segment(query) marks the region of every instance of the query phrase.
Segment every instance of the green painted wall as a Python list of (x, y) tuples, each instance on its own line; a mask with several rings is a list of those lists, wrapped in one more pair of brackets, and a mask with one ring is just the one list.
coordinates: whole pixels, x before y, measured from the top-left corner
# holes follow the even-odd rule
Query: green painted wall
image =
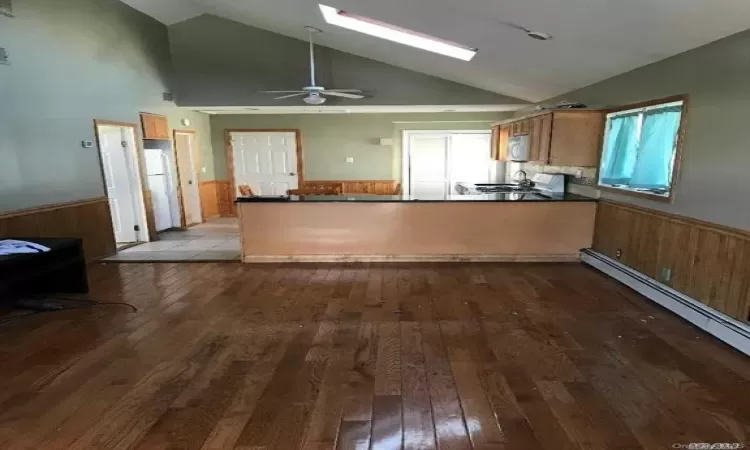
[(750, 127), (747, 122), (750, 115), (750, 31), (746, 31), (702, 47), (544, 102), (549, 104), (564, 100), (581, 102), (593, 107), (609, 107), (680, 94), (689, 94), (688, 120), (681, 172), (676, 184), (674, 204), (667, 204), (634, 197), (602, 192), (603, 197), (738, 228), (750, 231)]
[(164, 25), (116, 0), (24, 0), (14, 2), (15, 18), (0, 16), (0, 46), (5, 47), (10, 55), (11, 65), (0, 65), (0, 212), (105, 195), (97, 148), (82, 148), (81, 140), (94, 140), (93, 123), (94, 118), (126, 122), (138, 122), (138, 111), (169, 114), (172, 126), (177, 126), (182, 115), (191, 117), (210, 155), (208, 118), (204, 115), (182, 111), (161, 99), (163, 92), (169, 90), (167, 79), (171, 68), (167, 30)]
[[(335, 179), (400, 179), (401, 164), (400, 137), (403, 130), (423, 130), (490, 129), (490, 123), (510, 117), (510, 113), (426, 113), (422, 114), (308, 114), (286, 115), (216, 115), (211, 117), (211, 124), (213, 140), (215, 172), (216, 179), (229, 179), (224, 149), (224, 134), (226, 129), (249, 129), (294, 128), (301, 129), (306, 179), (314, 180)], [(394, 139), (394, 146), (381, 146), (378, 141), (382, 138)], [(348, 156), (355, 158), (353, 163), (345, 163)]]

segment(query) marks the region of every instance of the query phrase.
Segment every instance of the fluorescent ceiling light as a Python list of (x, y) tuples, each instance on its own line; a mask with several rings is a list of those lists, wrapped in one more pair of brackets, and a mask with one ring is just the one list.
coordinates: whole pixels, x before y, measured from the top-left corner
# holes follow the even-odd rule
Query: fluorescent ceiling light
[(477, 49), (472, 48), (388, 24), (365, 17), (356, 15), (325, 5), (319, 4), (320, 9), (326, 21), (330, 24), (384, 39), (432, 52), (466, 61), (470, 61), (477, 54)]

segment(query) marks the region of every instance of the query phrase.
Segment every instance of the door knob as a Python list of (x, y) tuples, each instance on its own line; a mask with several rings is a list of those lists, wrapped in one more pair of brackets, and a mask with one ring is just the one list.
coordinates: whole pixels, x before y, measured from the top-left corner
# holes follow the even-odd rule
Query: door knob
[(290, 176), (294, 176), (297, 174), (293, 172), (290, 172), (289, 174)]

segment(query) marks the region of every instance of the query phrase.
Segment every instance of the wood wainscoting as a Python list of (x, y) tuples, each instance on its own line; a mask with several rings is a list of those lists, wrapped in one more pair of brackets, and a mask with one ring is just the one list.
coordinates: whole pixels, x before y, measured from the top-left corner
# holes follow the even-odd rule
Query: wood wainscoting
[(233, 191), (232, 182), (228, 180), (210, 180), (200, 182), (200, 194), (204, 221), (216, 217), (236, 217), (237, 213), (234, 203), (236, 196)]
[[(729, 316), (746, 323), (750, 323), (750, 233), (744, 231), (684, 217), (611, 201), (601, 200), (598, 208), (593, 249), (626, 265)], [(665, 270), (671, 270), (671, 276), (666, 276)]]
[(328, 188), (342, 184), (344, 194), (367, 194), (392, 195), (396, 192), (398, 184), (395, 180), (309, 180), (304, 183), (304, 188)]
[(199, 186), (200, 194), (202, 215), (204, 220), (208, 220), (214, 218), (219, 217), (219, 211), (217, 191), (217, 183), (215, 180), (201, 181)]
[(82, 238), (86, 261), (96, 260), (116, 253), (116, 247), (112, 221), (110, 216), (109, 203), (107, 197), (100, 197), (86, 200), (50, 205), (42, 207), (5, 213), (0, 213), (0, 238), (17, 237), (73, 237)]

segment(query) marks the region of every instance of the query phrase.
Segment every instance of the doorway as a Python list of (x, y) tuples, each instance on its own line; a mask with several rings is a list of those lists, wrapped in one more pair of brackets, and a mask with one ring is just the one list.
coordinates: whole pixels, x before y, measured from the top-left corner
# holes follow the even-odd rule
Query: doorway
[(95, 121), (96, 136), (99, 149), (102, 173), (109, 203), (116, 243), (120, 246), (137, 242), (148, 241), (148, 232), (140, 166), (138, 155), (136, 125), (132, 124), (104, 121)]
[(182, 226), (186, 228), (202, 223), (204, 219), (202, 214), (199, 181), (200, 156), (196, 141), (196, 135), (194, 131), (182, 130), (174, 130), (174, 145), (179, 183), (179, 189), (182, 211)]
[(297, 189), (303, 182), (300, 130), (283, 129), (281, 130), (227, 130), (227, 156), (233, 183), (234, 195), (239, 195), (238, 186), (243, 185), (249, 185), (255, 195), (285, 195), (288, 189)]
[(474, 131), (404, 131), (403, 140), (402, 164), (403, 182), (405, 193), (415, 196), (441, 197), (455, 193), (453, 189), (457, 182), (476, 183), (488, 183), (492, 178), (491, 133), (488, 129)]

